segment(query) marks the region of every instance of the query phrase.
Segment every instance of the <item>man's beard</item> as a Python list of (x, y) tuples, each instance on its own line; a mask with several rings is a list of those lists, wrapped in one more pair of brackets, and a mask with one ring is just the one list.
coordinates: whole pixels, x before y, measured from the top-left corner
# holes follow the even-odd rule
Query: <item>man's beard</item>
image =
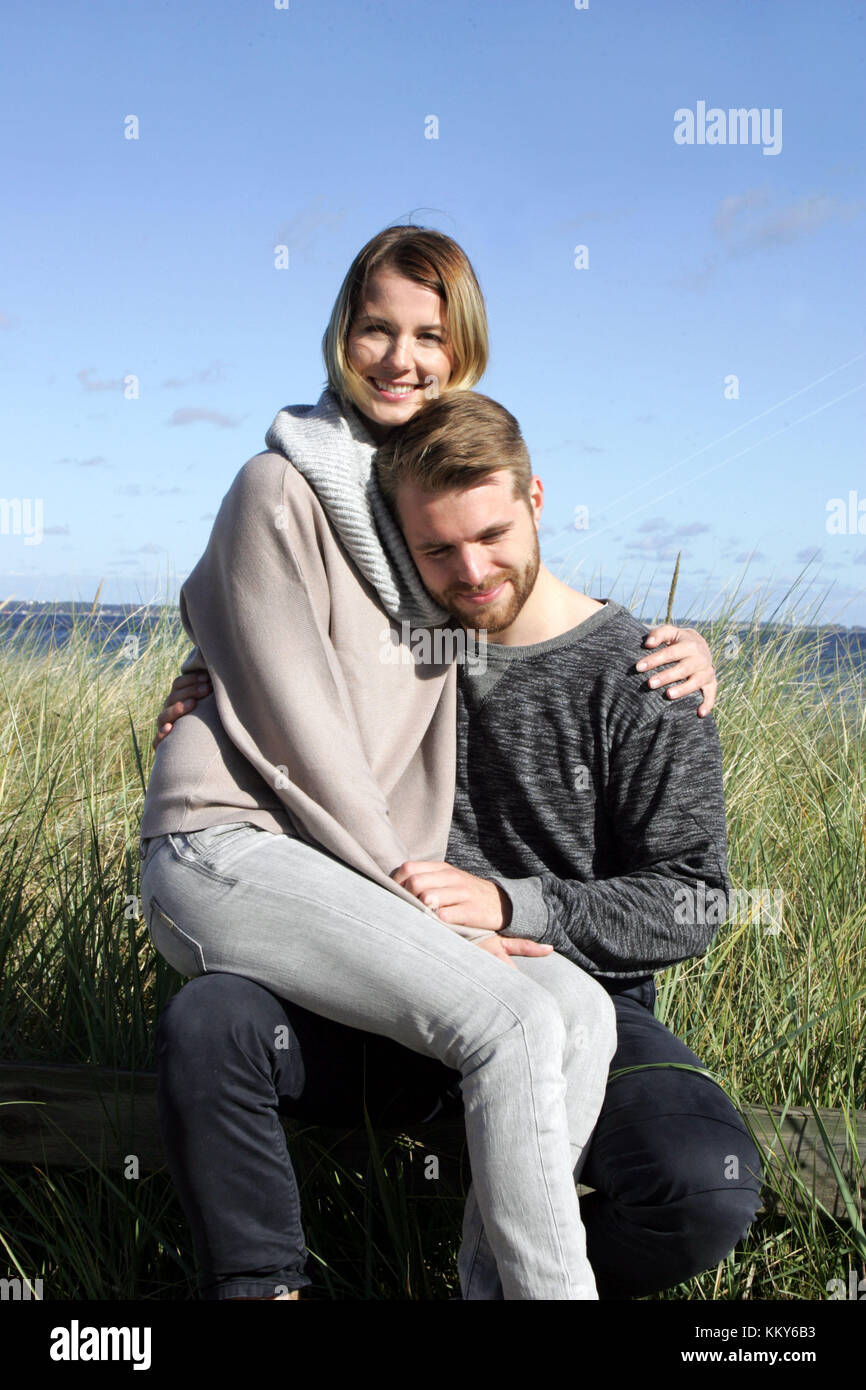
[[(466, 628), (486, 629), (490, 634), (505, 630), (514, 622), (532, 592), (540, 566), (540, 550), (537, 533), (533, 527), (533, 549), (530, 557), (521, 569), (509, 571), (496, 576), (492, 583), (486, 581), (484, 585), (472, 590), (452, 590), (442, 593), (429, 589), (433, 598)], [(510, 587), (487, 607), (459, 601), (459, 593), (482, 593), (496, 587), (506, 580), (510, 580)], [(473, 611), (479, 615), (477, 624), (473, 622)]]

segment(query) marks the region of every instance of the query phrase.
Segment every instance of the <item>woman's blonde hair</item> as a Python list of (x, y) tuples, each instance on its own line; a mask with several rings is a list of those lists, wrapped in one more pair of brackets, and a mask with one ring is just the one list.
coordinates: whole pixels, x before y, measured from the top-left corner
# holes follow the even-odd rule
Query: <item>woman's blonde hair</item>
[(444, 233), (407, 224), (387, 228), (372, 238), (355, 257), (342, 283), (322, 343), (329, 387), (345, 405), (350, 403), (359, 408), (368, 399), (363, 380), (349, 361), (346, 350), (349, 332), (371, 277), (377, 271), (388, 267), (438, 294), (443, 300), (453, 364), (446, 391), (469, 389), (484, 375), (489, 355), (487, 319), (483, 295), (470, 262), (458, 244)]

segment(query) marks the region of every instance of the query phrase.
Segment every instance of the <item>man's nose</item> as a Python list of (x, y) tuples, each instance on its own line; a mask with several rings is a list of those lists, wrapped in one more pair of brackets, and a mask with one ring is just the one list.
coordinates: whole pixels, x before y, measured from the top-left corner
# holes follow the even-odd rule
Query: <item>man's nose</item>
[(482, 548), (467, 547), (458, 554), (457, 569), (459, 582), (467, 586), (478, 587), (483, 581), (488, 568)]

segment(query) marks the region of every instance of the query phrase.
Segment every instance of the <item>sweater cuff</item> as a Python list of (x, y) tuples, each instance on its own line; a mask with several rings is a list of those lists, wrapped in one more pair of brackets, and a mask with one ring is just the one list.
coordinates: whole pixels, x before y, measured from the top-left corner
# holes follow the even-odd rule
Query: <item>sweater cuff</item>
[(512, 918), (508, 926), (501, 929), (499, 934), (505, 936), (518, 936), (542, 942), (548, 929), (548, 908), (542, 892), (542, 882), (539, 876), (513, 879), (487, 875), (490, 879), (508, 895), (512, 904)]

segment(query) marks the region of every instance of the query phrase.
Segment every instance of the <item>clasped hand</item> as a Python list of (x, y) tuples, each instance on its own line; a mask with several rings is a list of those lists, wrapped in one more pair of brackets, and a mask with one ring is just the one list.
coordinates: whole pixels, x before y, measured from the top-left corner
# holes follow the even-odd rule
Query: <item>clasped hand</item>
[[(445, 862), (427, 861), (407, 861), (394, 870), (390, 877), (437, 914), (443, 922), (498, 932), (512, 921), (512, 905), (509, 896), (491, 880), (478, 877)], [(554, 948), (525, 938), (492, 936), (472, 943), (515, 968), (509, 957), (513, 955), (548, 955)]]

